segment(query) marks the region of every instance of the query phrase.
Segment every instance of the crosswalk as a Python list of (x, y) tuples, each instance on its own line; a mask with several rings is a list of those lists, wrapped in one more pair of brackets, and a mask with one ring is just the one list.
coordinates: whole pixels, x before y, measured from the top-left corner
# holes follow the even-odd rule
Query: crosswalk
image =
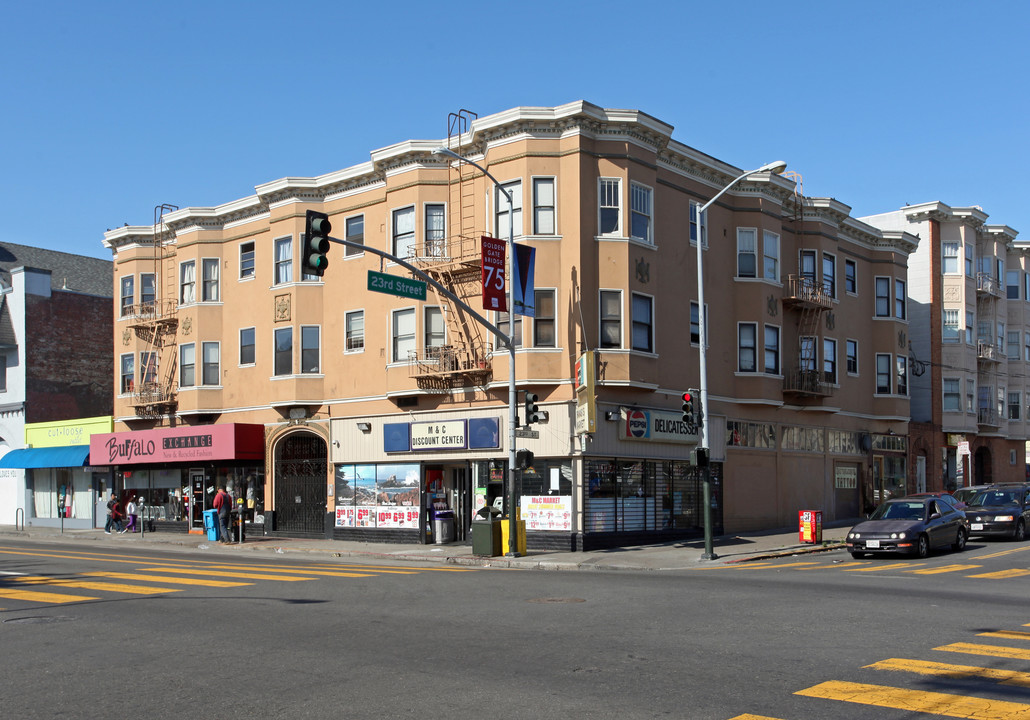
[[(984, 642), (956, 642), (934, 648), (930, 652), (960, 654), (969, 662), (971, 657), (979, 658), (983, 665), (957, 664), (934, 659), (889, 658), (867, 665), (864, 669), (889, 673), (903, 673), (911, 677), (980, 682), (978, 692), (945, 692), (970, 687), (956, 683), (953, 688), (942, 688), (939, 681), (935, 690), (847, 680), (828, 680), (794, 692), (796, 696), (840, 703), (905, 711), (905, 717), (926, 716), (957, 718), (972, 720), (1030, 720), (1030, 631), (1009, 629), (981, 632), (976, 637), (988, 640)], [(747, 713), (735, 716), (729, 720), (788, 720), (757, 714)], [(1026, 662), (1025, 669), (998, 666), (998, 658)], [(814, 712), (824, 712), (819, 706)], [(1000, 644), (996, 641), (1012, 643), (1017, 644)], [(916, 683), (925, 687), (930, 683)], [(871, 718), (876, 715), (862, 715)]]
[(474, 572), (478, 568), (464, 567), (415, 568), (384, 565), (332, 564), (283, 565), (234, 563), (225, 561), (165, 560), (158, 562), (151, 556), (123, 555), (69, 551), (34, 551), (0, 546), (0, 558), (7, 556), (23, 556), (47, 559), (78, 560), (91, 566), (121, 566), (116, 569), (83, 570), (70, 575), (52, 576), (0, 570), (0, 611), (11, 609), (3, 606), (10, 602), (55, 605), (95, 601), (116, 596), (150, 596), (176, 593), (193, 588), (239, 588), (263, 582), (300, 583), (334, 578), (357, 579), (389, 575), (413, 575), (432, 572)]

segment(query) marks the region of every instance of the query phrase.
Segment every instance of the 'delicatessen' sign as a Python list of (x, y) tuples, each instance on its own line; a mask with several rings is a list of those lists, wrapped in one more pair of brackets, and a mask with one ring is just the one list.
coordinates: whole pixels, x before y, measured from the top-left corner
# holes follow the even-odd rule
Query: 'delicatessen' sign
[(697, 444), (699, 439), (696, 426), (683, 421), (681, 413), (654, 410), (622, 409), (621, 439), (650, 442)]
[(256, 460), (264, 458), (264, 426), (226, 422), (222, 424), (110, 433), (93, 434), (90, 439), (90, 461), (92, 465), (130, 465), (201, 461), (206, 460)]

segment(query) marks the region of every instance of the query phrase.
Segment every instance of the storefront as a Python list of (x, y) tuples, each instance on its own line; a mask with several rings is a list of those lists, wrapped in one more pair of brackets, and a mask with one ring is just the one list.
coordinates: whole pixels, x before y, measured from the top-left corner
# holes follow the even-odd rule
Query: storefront
[(134, 498), (142, 506), (146, 530), (203, 532), (203, 510), (209, 509), (218, 486), (225, 486), (249, 523), (263, 523), (265, 490), (264, 427), (259, 425), (229, 423), (213, 425), (164, 428), (93, 435), (89, 445), (91, 463), (110, 466), (113, 472), (113, 489), (122, 503)]
[(0, 459), (0, 469), (24, 470), (25, 488), (25, 525), (82, 529), (96, 527), (98, 504), (109, 489), (111, 477), (107, 467), (91, 467), (89, 439), (93, 432), (110, 431), (113, 422), (110, 416), (67, 421), (29, 424), (25, 427), (25, 448), (10, 451)]

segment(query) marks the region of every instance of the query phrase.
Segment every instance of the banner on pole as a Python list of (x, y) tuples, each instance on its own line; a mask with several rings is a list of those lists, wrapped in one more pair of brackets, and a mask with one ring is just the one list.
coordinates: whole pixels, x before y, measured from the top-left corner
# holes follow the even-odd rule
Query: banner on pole
[(535, 317), (535, 287), (534, 283), (535, 255), (535, 248), (527, 245), (515, 245), (513, 255), (513, 299), (514, 313), (531, 317)]
[(482, 269), (482, 285), (483, 309), (488, 310), (507, 312), (505, 273), (505, 242), (501, 240), (487, 236), (481, 236)]

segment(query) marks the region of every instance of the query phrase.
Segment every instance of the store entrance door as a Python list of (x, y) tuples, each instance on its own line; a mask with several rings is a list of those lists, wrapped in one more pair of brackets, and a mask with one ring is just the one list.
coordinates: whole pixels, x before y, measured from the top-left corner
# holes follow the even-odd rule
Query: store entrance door
[(190, 495), (189, 499), (190, 511), (190, 526), (192, 531), (204, 532), (203, 512), (207, 507), (209, 493), (213, 498), (213, 489), (209, 484), (204, 468), (193, 468), (189, 470), (190, 486)]
[(302, 431), (289, 434), (277, 443), (275, 450), (274, 507), (277, 530), (285, 534), (311, 537), (325, 535), (326, 487), (328, 462), (327, 455), (327, 444), (323, 438), (311, 432)]

